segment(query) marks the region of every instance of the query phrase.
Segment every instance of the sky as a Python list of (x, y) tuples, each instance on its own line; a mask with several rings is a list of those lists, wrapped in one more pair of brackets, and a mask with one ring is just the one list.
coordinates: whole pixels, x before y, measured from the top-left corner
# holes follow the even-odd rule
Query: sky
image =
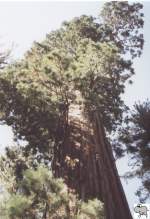
[[(103, 2), (84, 2), (43, 2), (45, 1), (38, 2), (34, 2), (0, 2), (0, 44), (3, 49), (10, 48), (13, 50), (11, 56), (12, 59), (18, 59), (22, 57), (25, 52), (29, 49), (34, 41), (42, 41), (47, 33), (60, 27), (61, 23), (65, 20), (70, 20), (74, 17), (76, 17), (84, 14), (89, 15), (97, 16), (98, 15), (103, 4)], [(150, 65), (149, 57), (150, 45), (150, 2), (143, 2), (144, 6), (143, 10), (145, 15), (144, 35), (145, 41), (144, 49), (142, 57), (134, 62), (135, 72), (136, 70), (136, 75), (132, 78), (134, 82), (132, 86), (127, 85), (125, 94), (124, 94), (123, 98), (126, 104), (132, 108), (133, 104), (138, 100), (142, 101), (148, 98), (150, 99), (149, 85), (150, 83), (150, 71), (149, 73)], [(138, 202), (138, 200), (134, 194), (140, 183), (137, 179), (126, 182), (124, 180), (122, 181), (129, 204), (132, 210), (134, 203)], [(5, 125), (0, 126), (0, 151), (2, 152), (5, 146), (12, 145), (13, 143), (13, 134), (11, 128)], [(127, 157), (117, 162), (118, 169), (121, 176), (126, 171), (128, 162)]]

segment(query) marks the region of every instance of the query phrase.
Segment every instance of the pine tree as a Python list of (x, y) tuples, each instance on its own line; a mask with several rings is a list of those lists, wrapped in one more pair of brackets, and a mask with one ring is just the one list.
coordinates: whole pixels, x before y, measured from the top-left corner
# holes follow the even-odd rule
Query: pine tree
[(133, 110), (129, 111), (127, 115), (125, 120), (126, 122), (122, 128), (120, 130), (119, 137), (120, 147), (125, 145), (124, 151), (125, 150), (130, 156), (130, 165), (132, 166), (133, 170), (134, 171), (127, 172), (125, 175), (126, 178), (130, 178), (137, 177), (141, 179), (142, 185), (138, 190), (136, 194), (140, 197), (140, 202), (142, 202), (146, 201), (146, 199), (150, 198), (150, 175), (149, 177), (150, 169), (150, 158), (149, 160), (150, 152), (150, 146), (149, 148), (150, 142), (150, 103), (148, 99), (147, 101), (146, 101), (142, 103), (136, 103)]
[(7, 196), (5, 195), (2, 200), (5, 205), (0, 211), (0, 215), (6, 218), (16, 219), (60, 219), (80, 219), (84, 218), (89, 219), (104, 219), (103, 210), (103, 206), (101, 202), (96, 199), (92, 200), (88, 200), (88, 202), (84, 202), (78, 199), (77, 195), (67, 188), (62, 179), (54, 178), (52, 172), (45, 167), (41, 165), (36, 168), (36, 170), (28, 169), (24, 171), (22, 179), (19, 182), (15, 181), (15, 191), (12, 193), (9, 192), (10, 189), (12, 189), (10, 185)]

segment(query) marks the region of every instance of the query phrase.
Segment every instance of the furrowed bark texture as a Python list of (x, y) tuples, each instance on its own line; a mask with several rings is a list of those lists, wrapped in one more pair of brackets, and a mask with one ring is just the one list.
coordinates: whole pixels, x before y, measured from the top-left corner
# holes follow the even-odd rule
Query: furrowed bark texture
[(76, 104), (71, 104), (69, 109), (68, 116), (68, 122), (62, 144), (61, 144), (56, 152), (54, 160), (53, 168), (56, 176), (64, 178), (69, 188), (74, 189), (79, 195), (80, 199), (87, 200), (93, 198), (97, 198), (104, 202), (105, 210), (105, 219), (132, 219), (128, 204), (126, 199), (118, 173), (113, 155), (111, 146), (107, 140), (105, 134), (105, 132), (99, 113), (94, 111), (92, 121), (91, 123), (86, 117), (85, 119), (83, 111), (83, 106)]
[(96, 111), (93, 116), (93, 122), (94, 136), (96, 149), (99, 155), (99, 159), (98, 161), (99, 165), (99, 169), (102, 173), (103, 179), (103, 189), (102, 187), (103, 194), (103, 198), (105, 206), (105, 211), (106, 219), (120, 219), (118, 218), (125, 219), (132, 219), (132, 218), (126, 198), (118, 173), (113, 155), (112, 149), (111, 146), (107, 140), (105, 136), (105, 131), (101, 121), (100, 116)]

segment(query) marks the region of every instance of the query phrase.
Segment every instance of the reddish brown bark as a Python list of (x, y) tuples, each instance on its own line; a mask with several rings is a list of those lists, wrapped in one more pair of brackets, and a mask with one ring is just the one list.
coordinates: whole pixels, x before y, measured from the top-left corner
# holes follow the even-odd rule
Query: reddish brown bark
[(96, 148), (100, 156), (99, 158), (99, 162), (100, 170), (103, 174), (103, 190), (102, 188), (103, 194), (103, 198), (105, 205), (105, 214), (107, 219), (132, 219), (132, 218), (126, 198), (123, 189), (118, 173), (115, 162), (113, 156), (112, 149), (110, 145), (105, 136), (105, 133), (103, 125), (102, 125), (100, 116), (96, 112), (93, 117), (94, 120), (93, 123), (95, 142)]
[(113, 156), (112, 149), (110, 145), (105, 136), (104, 128), (101, 122), (100, 116), (95, 112), (93, 116), (92, 122), (90, 122), (81, 115), (79, 111), (78, 115), (72, 112), (73, 116), (69, 116), (69, 122), (67, 128), (63, 137), (63, 143), (59, 147), (55, 157), (53, 169), (54, 168), (56, 176), (63, 177), (70, 188), (75, 189), (81, 199), (85, 200), (93, 198), (97, 198), (104, 202), (106, 219), (132, 219), (126, 198), (122, 187)]

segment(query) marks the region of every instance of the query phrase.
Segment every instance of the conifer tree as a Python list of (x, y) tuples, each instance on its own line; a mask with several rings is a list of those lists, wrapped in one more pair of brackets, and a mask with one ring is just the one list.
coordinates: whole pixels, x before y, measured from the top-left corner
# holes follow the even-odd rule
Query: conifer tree
[(129, 111), (126, 117), (124, 126), (120, 129), (118, 142), (125, 152), (126, 151), (130, 156), (130, 162), (129, 162), (132, 167), (131, 171), (126, 173), (124, 177), (129, 178), (137, 177), (141, 179), (142, 185), (137, 191), (136, 193), (139, 197), (141, 202), (145, 202), (146, 200), (150, 198), (150, 158), (149, 160), (150, 154), (150, 104), (149, 100), (146, 101), (140, 104), (140, 102), (135, 104), (133, 110)]
[[(87, 200), (93, 198), (97, 198), (104, 202), (106, 219), (130, 219), (131, 216), (116, 169), (111, 147), (108, 141), (107, 134), (116, 129), (117, 125), (122, 121), (122, 114), (126, 108), (120, 96), (124, 91), (125, 83), (135, 73), (132, 64), (132, 59), (140, 55), (143, 47), (143, 36), (141, 32), (143, 25), (143, 14), (141, 13), (142, 5), (138, 3), (129, 4), (126, 2), (110, 2), (105, 4), (100, 17), (96, 19), (90, 16), (84, 15), (69, 22), (65, 22), (59, 30), (49, 33), (43, 42), (36, 42), (30, 50), (26, 54), (23, 60), (12, 64), (0, 75), (0, 100), (1, 121), (8, 125), (12, 126), (16, 140), (27, 140), (27, 145), (21, 149), (26, 161), (31, 154), (39, 163), (51, 164), (55, 176), (59, 177), (63, 177), (68, 186), (76, 190), (82, 200)], [(20, 181), (23, 176), (21, 171), (28, 168), (25, 162), (14, 158), (14, 153), (9, 149), (6, 156), (15, 161), (16, 172), (16, 176)]]
[[(84, 218), (89, 219), (104, 219), (103, 209), (103, 205), (100, 201), (96, 199), (92, 200), (88, 200), (88, 202), (84, 202), (78, 199), (77, 195), (67, 188), (62, 179), (55, 178), (50, 170), (42, 165), (39, 166), (37, 166), (36, 170), (32, 169), (28, 169), (24, 171), (22, 179), (18, 182), (14, 180), (13, 188), (11, 184), (7, 187), (5, 185), (5, 193), (2, 199), (2, 205), (0, 209), (0, 213), (1, 217), (11, 219), (58, 219), (80, 219)], [(3, 171), (8, 177), (8, 170)], [(6, 182), (4, 178), (1, 175), (1, 181), (3, 178), (3, 182)], [(3, 167), (7, 163), (3, 161)], [(12, 179), (9, 177), (10, 181)], [(13, 190), (13, 192), (9, 191)], [(2, 168), (2, 162), (1, 165)]]

